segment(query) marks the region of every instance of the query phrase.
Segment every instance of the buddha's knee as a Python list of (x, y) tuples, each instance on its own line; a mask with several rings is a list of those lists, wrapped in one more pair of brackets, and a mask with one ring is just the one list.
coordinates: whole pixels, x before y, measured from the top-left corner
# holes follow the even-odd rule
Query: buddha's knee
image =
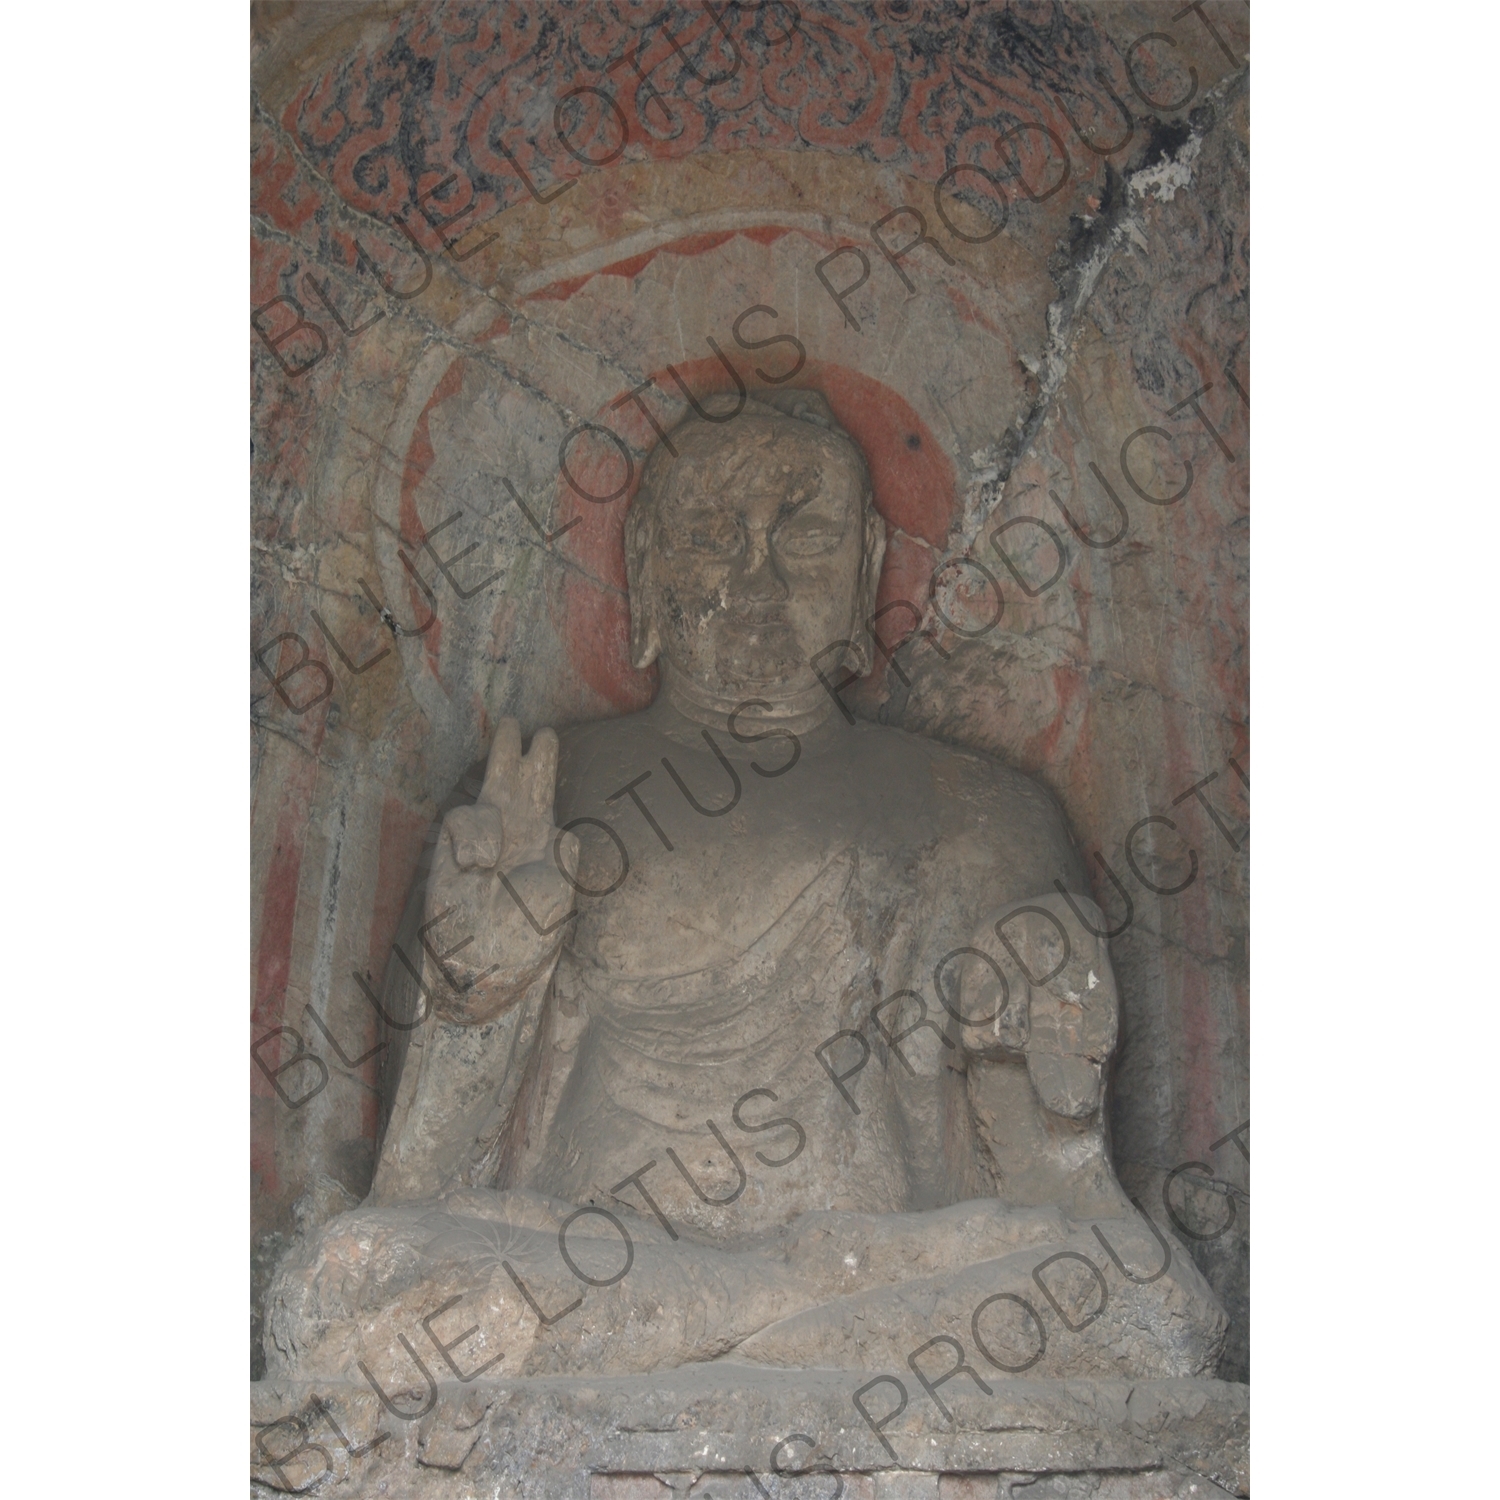
[(525, 1256), (525, 1243), (539, 1232), (491, 1222), (460, 1219), (439, 1206), (357, 1209), (330, 1222), (287, 1256), (275, 1276), (267, 1301), (266, 1352), (268, 1375), (288, 1377), (328, 1377), (367, 1382), (378, 1391), (409, 1388), (412, 1380), (470, 1380), (480, 1371), (494, 1378), (518, 1374), (531, 1344), (526, 1303), (500, 1268), (508, 1254)]

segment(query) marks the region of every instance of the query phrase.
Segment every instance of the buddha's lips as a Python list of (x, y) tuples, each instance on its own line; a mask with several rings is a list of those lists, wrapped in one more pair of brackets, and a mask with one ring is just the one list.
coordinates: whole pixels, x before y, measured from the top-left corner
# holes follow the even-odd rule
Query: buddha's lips
[(722, 613), (722, 618), (729, 624), (740, 626), (789, 626), (791, 622), (787, 612), (780, 608), (769, 610), (751, 607), (740, 607), (730, 604)]

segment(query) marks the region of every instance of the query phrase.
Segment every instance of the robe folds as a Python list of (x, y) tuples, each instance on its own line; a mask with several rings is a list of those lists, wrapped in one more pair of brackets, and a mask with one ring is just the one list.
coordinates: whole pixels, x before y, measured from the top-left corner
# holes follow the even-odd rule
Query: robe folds
[[(661, 733), (649, 713), (563, 732), (555, 823), (574, 826), (583, 844), (577, 914), (562, 926), (556, 974), (521, 998), (518, 1015), (476, 1027), (429, 1020), (413, 1035), (377, 1187), (380, 1202), (426, 1197), (444, 1185), (526, 1187), (572, 1203), (611, 1203), (654, 1216), (637, 1187), (611, 1197), (615, 1186), (653, 1162), (641, 1185), (671, 1221), (718, 1239), (764, 1228), (815, 1208), (885, 1213), (924, 1209), (1004, 1192), (995, 1158), (976, 1127), (955, 1000), (962, 980), (985, 966), (973, 947), (1006, 957), (986, 925), (1009, 904), (1052, 891), (1055, 880), (1081, 893), (1079, 861), (1056, 805), (1039, 785), (989, 758), (882, 726), (838, 721), (792, 743), (786, 731), (750, 747), (705, 732), (698, 743)], [(427, 1148), (393, 1171), (395, 1138), (420, 1118)]]
[[(563, 732), (553, 822), (580, 837), (577, 911), (556, 925), (556, 959), (473, 1025), (444, 1020), (433, 955), (394, 966), (382, 997), (400, 1073), (370, 1201), (329, 1223), (285, 1259), (268, 1300), (268, 1370), (375, 1382), (438, 1378), (422, 1359), (430, 1343), (455, 1378), (640, 1372), (717, 1359), (791, 1369), (888, 1370), (936, 1342), (981, 1353), (987, 1375), (1192, 1377), (1213, 1371), (1228, 1322), (1191, 1260), (1125, 1199), (1108, 1163), (1104, 1071), (1116, 1039), (1117, 999), (1102, 932), (1059, 810), (1039, 785), (990, 759), (877, 725), (834, 723), (799, 740), (782, 731), (740, 744), (650, 712)], [(527, 976), (531, 969), (496, 943), (481, 962)], [(484, 883), (467, 920), (506, 910)], [(453, 927), (440, 950), (474, 958), (460, 931)], [(422, 909), (403, 920), (411, 955)]]

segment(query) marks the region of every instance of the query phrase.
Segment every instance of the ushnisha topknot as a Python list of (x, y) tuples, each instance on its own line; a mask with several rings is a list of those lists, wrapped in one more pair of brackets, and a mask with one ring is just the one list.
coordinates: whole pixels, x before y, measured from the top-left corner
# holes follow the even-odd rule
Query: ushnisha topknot
[(863, 455), (857, 443), (839, 423), (825, 397), (817, 391), (796, 389), (784, 391), (759, 391), (751, 398), (721, 392), (702, 398), (655, 446), (645, 463), (636, 496), (631, 507), (631, 516), (651, 510), (659, 497), (666, 474), (677, 458), (718, 434), (728, 434), (738, 422), (754, 423), (755, 419), (799, 422), (836, 439), (860, 476), (863, 503), (866, 511), (873, 505), (873, 487)]
[(848, 433), (838, 423), (825, 397), (815, 390), (793, 390), (769, 392), (756, 396), (758, 404), (769, 406), (785, 415), (831, 431), (852, 443)]

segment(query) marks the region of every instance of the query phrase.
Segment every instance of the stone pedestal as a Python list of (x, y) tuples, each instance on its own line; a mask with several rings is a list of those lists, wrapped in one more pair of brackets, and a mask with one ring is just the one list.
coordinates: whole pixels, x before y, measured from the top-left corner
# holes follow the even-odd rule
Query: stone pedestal
[(1000, 1379), (988, 1395), (962, 1373), (936, 1390), (948, 1417), (908, 1370), (868, 1388), (861, 1397), (878, 1434), (852, 1401), (872, 1377), (854, 1371), (788, 1372), (714, 1363), (651, 1376), (446, 1383), (385, 1394), (408, 1418), (397, 1417), (368, 1384), (261, 1382), (252, 1387), (252, 1494), (260, 1498), (291, 1493), (415, 1500), (816, 1500), (1063, 1500), (1135, 1500), (1248, 1494), (1249, 1386), (1209, 1380), (1117, 1381)]

